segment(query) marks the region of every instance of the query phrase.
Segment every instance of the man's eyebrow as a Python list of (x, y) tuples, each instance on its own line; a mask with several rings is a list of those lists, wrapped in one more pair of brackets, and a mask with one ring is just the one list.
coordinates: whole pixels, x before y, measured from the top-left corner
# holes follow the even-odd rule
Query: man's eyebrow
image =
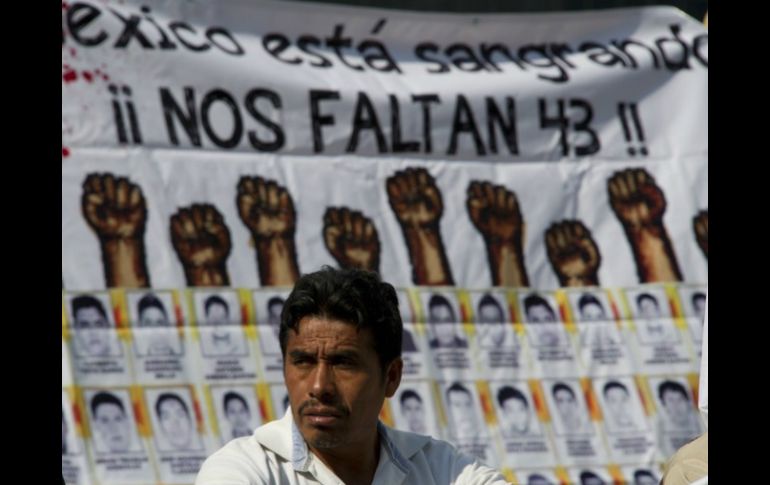
[(293, 350), (289, 352), (289, 356), (293, 358), (313, 358), (317, 355), (315, 353), (303, 350)]

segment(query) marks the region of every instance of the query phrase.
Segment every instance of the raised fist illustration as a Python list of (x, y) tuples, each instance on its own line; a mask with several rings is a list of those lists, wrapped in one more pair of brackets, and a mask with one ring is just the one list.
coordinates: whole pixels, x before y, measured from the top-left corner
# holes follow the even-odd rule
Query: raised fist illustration
[(238, 184), (236, 202), (240, 218), (252, 233), (255, 239), (269, 239), (277, 237), (292, 237), (295, 231), (296, 216), (293, 201), (288, 191), (282, 186), (271, 180), (267, 180), (257, 176), (253, 177), (242, 176)]
[(440, 191), (437, 187), (433, 178), (424, 168), (408, 168), (402, 171), (398, 171), (386, 180), (386, 186), (390, 205), (398, 220), (402, 226), (420, 227), (433, 225), (437, 225), (443, 211), (443, 205)]
[(562, 286), (575, 286), (598, 285), (598, 271), (601, 261), (601, 257), (598, 248), (589, 231), (580, 220), (565, 220), (561, 222), (552, 224), (545, 232), (545, 238), (547, 253), (552, 266), (558, 277)]
[(623, 225), (627, 226), (636, 227), (660, 223), (666, 208), (666, 201), (663, 192), (657, 185), (653, 177), (644, 169), (638, 168), (634, 169), (628, 169), (615, 173), (608, 181), (609, 201), (614, 212)]
[(377, 231), (372, 221), (360, 212), (351, 210), (345, 207), (336, 208), (328, 207), (324, 215), (323, 222), (323, 236), (325, 244), (328, 250), (337, 261), (340, 267), (361, 269), (378, 272), (379, 268), (380, 244)]

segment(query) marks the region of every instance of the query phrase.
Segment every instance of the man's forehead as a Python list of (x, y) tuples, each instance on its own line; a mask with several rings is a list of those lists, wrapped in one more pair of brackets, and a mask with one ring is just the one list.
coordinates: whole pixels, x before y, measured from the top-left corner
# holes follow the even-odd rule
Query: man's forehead
[(372, 329), (359, 327), (351, 323), (332, 318), (313, 316), (301, 318), (296, 329), (291, 329), (288, 333), (287, 347), (305, 348), (321, 345), (339, 350), (354, 351), (365, 347), (374, 348)]

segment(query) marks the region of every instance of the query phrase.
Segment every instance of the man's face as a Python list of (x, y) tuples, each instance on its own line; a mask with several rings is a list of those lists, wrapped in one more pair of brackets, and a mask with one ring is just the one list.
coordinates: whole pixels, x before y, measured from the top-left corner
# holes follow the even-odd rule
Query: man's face
[(580, 411), (579, 406), (575, 397), (572, 393), (564, 389), (559, 389), (554, 395), (557, 408), (566, 426), (571, 427), (578, 423), (580, 418)]
[(151, 354), (166, 353), (173, 353), (173, 346), (171, 342), (172, 335), (167, 328), (170, 324), (165, 313), (160, 309), (156, 307), (147, 307), (142, 311), (139, 321), (140, 326), (147, 329), (148, 340), (149, 344), (148, 349)]
[(79, 309), (75, 314), (75, 320), (74, 324), (76, 331), (76, 335), (82, 348), (87, 354), (96, 356), (103, 355), (108, 355), (110, 351), (109, 339), (110, 329), (110, 324), (100, 310), (95, 307), (85, 307)]
[(430, 312), (430, 317), (431, 327), (436, 338), (441, 346), (450, 346), (454, 344), (456, 336), (454, 324), (455, 324), (452, 310), (448, 305), (441, 304), (431, 307)]
[(640, 314), (641, 317), (645, 319), (652, 319), (660, 317), (660, 311), (658, 305), (656, 301), (650, 298), (644, 298), (639, 301), (638, 305)]
[(94, 418), (96, 428), (110, 452), (123, 452), (128, 451), (131, 444), (130, 425), (124, 412), (120, 407), (113, 403), (102, 403), (96, 409)]
[(383, 376), (371, 329), (358, 330), (355, 326), (336, 319), (312, 316), (306, 316), (299, 321), (298, 331), (289, 330), (284, 363), (284, 375), (294, 421), (302, 436), (312, 449), (324, 450), (339, 449), (353, 449), (364, 444), (368, 447), (376, 432), (378, 416), (385, 398), (393, 396), (400, 382), (402, 362), (399, 357), (389, 364)]
[(452, 308), (446, 304), (442, 303), (431, 306), (429, 312), (430, 313), (429, 318), (431, 323), (455, 323), (454, 320), (455, 320)]
[(421, 433), (425, 433), (425, 422), (423, 404), (417, 399), (413, 397), (406, 398), (401, 405), (401, 409), (402, 415), (406, 418), (411, 431)]
[(193, 431), (190, 417), (187, 411), (177, 399), (166, 399), (160, 404), (158, 418), (161, 427), (167, 439), (174, 448), (181, 449), (189, 449), (191, 444)]
[(143, 327), (163, 327), (169, 325), (168, 319), (165, 313), (160, 308), (153, 306), (149, 306), (141, 312), (139, 320), (139, 325)]
[(505, 339), (505, 326), (503, 312), (495, 305), (491, 304), (483, 305), (479, 308), (479, 324), (477, 328), (483, 334), (479, 337), (484, 340), (489, 340), (496, 346), (501, 346)]
[(251, 415), (248, 408), (240, 399), (234, 398), (228, 401), (225, 410), (226, 419), (230, 422), (234, 435), (251, 435), (250, 424)]
[(706, 298), (704, 297), (696, 297), (693, 301), (694, 311), (695, 309), (696, 314), (700, 320), (703, 320), (705, 316)]
[(510, 431), (514, 434), (523, 434), (527, 432), (529, 427), (529, 419), (530, 419), (528, 406), (521, 399), (515, 398), (509, 398), (503, 401), (502, 409), (504, 418)]
[(225, 341), (225, 343), (229, 343), (230, 337), (230, 333), (228, 332), (229, 316), (228, 310), (226, 306), (219, 303), (213, 303), (208, 308), (206, 315), (206, 324), (214, 327), (212, 334), (215, 344), (218, 341)]
[(280, 327), (281, 321), (280, 317), (283, 306), (283, 303), (276, 302), (270, 305), (268, 309), (268, 323), (271, 327), (275, 334), (278, 338)]
[(586, 303), (581, 309), (581, 320), (586, 321), (599, 321), (606, 320), (606, 316), (603, 309), (600, 304), (592, 303)]
[(632, 424), (630, 416), (627, 410), (629, 399), (629, 395), (627, 391), (618, 387), (610, 387), (604, 394), (607, 411), (613, 416), (614, 422), (620, 426), (627, 426)]
[(689, 416), (691, 411), (690, 402), (680, 391), (668, 390), (663, 393), (662, 401), (668, 415), (674, 423), (682, 427), (686, 427), (689, 423)]
[(530, 306), (526, 313), (528, 321), (534, 323), (551, 323), (556, 322), (555, 314), (553, 312), (550, 308), (541, 304)]
[(447, 397), (451, 415), (456, 426), (459, 436), (476, 436), (478, 428), (477, 420), (472, 401), (471, 394), (458, 390), (449, 392)]

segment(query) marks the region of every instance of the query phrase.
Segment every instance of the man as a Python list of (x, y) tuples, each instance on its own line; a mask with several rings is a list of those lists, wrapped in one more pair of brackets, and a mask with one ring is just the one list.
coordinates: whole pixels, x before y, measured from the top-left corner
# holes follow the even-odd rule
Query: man
[(232, 391), (228, 391), (223, 398), (223, 406), (225, 417), (229, 423), (232, 434), (232, 438), (237, 438), (243, 436), (250, 436), (252, 432), (250, 423), (251, 419), (251, 413), (246, 399), (239, 393)]
[(406, 389), (401, 394), (399, 399), (400, 403), (400, 409), (402, 416), (406, 419), (409, 430), (415, 433), (428, 434), (426, 428), (425, 421), (424, 408), (422, 399), (417, 392), (411, 389)]
[(267, 314), (267, 323), (270, 327), (270, 331), (260, 332), (260, 342), (262, 351), (266, 355), (278, 355), (280, 351), (279, 337), (281, 314), (285, 301), (281, 296), (273, 296), (266, 302)]
[(500, 388), (497, 394), (497, 398), (502, 414), (504, 425), (502, 429), (504, 436), (509, 438), (514, 437), (524, 436), (529, 434), (530, 419), (530, 412), (528, 400), (522, 392), (514, 387), (506, 385)]
[(613, 424), (617, 431), (632, 430), (636, 429), (636, 425), (632, 417), (629, 413), (630, 409), (630, 395), (626, 386), (622, 383), (615, 380), (607, 382), (603, 387), (602, 392), (607, 413), (611, 418)]
[(552, 347), (558, 346), (561, 342), (558, 328), (556, 325), (557, 321), (556, 314), (547, 300), (540, 296), (533, 293), (524, 298), (523, 302), (525, 310), (526, 321), (531, 324), (536, 323), (547, 324), (542, 328), (537, 328), (536, 333), (538, 344), (539, 346)]
[(591, 471), (586, 470), (581, 472), (579, 476), (580, 480), (580, 485), (606, 485), (605, 481), (595, 473)]
[(661, 321), (662, 315), (658, 301), (654, 296), (649, 293), (644, 292), (639, 294), (636, 298), (637, 312), (641, 325), (646, 335), (647, 340), (651, 343), (663, 343), (669, 338), (665, 322)]
[(204, 463), (196, 481), (197, 485), (284, 483), (289, 484), (342, 483), (351, 484), (431, 483), (440, 484), (505, 484), (501, 474), (459, 453), (449, 444), (426, 436), (390, 429), (379, 423), (378, 417), (385, 398), (393, 396), (399, 386), (403, 364), (400, 357), (402, 324), (393, 287), (381, 281), (377, 274), (353, 269), (338, 270), (327, 267), (320, 271), (300, 277), (288, 298), (282, 317), (280, 338), (284, 364), (284, 377), (291, 404), (284, 418), (259, 427), (252, 436), (234, 439)]
[(597, 297), (589, 293), (583, 293), (578, 300), (578, 307), (581, 321), (606, 321), (607, 317), (603, 305)]
[(686, 388), (677, 381), (667, 380), (660, 383), (658, 387), (658, 395), (673, 430), (688, 434), (693, 438), (699, 435), (701, 431), (700, 425), (689, 397)]
[(72, 299), (71, 308), (74, 321), (73, 324), (75, 335), (81, 351), (87, 356), (102, 357), (110, 355), (111, 351), (110, 341), (112, 326), (108, 319), (106, 310), (100, 300), (90, 295), (81, 295)]
[(482, 347), (490, 347), (499, 348), (503, 346), (506, 338), (506, 327), (507, 323), (505, 318), (503, 309), (495, 298), (491, 294), (486, 294), (478, 301), (477, 312), (476, 327), (479, 333), (479, 342)]
[(459, 349), (468, 347), (467, 341), (456, 334), (456, 328), (458, 321), (455, 312), (447, 298), (439, 294), (433, 294), (429, 301), (428, 321), (434, 338), (430, 340), (430, 344), (431, 348), (446, 348)]
[(584, 432), (585, 421), (583, 413), (580, 407), (573, 389), (565, 383), (557, 382), (552, 388), (552, 395), (554, 400), (566, 433), (568, 434)]
[(477, 418), (476, 409), (473, 403), (473, 396), (469, 390), (462, 384), (455, 382), (446, 391), (446, 397), (450, 415), (454, 425), (455, 438), (460, 439), (474, 439), (478, 437), (480, 433), (480, 425)]
[(636, 297), (637, 311), (640, 318), (649, 320), (659, 318), (661, 317), (659, 304), (656, 298), (649, 293), (643, 292)]
[(644, 469), (639, 469), (634, 471), (633, 475), (634, 481), (633, 485), (659, 485), (659, 480), (655, 476), (652, 471)]
[(137, 302), (138, 327), (147, 330), (141, 330), (141, 334), (148, 343), (147, 348), (147, 354), (151, 356), (169, 355), (173, 355), (177, 353), (170, 339), (174, 337), (174, 330), (168, 318), (167, 312), (161, 300), (155, 295), (151, 293), (147, 293)]
[(106, 447), (108, 452), (115, 453), (123, 453), (129, 451), (131, 444), (131, 426), (128, 418), (126, 414), (123, 402), (116, 396), (109, 392), (103, 391), (97, 393), (92, 397), (90, 405), (93, 425), (101, 442)]
[(62, 408), (62, 455), (64, 455), (68, 453), (67, 448), (67, 435), (68, 429), (67, 424), (65, 418), (64, 411)]
[(187, 405), (181, 397), (175, 393), (168, 392), (160, 394), (157, 398), (155, 405), (155, 412), (161, 429), (171, 447), (176, 450), (190, 450), (193, 446), (193, 442), (194, 426)]
[(227, 302), (220, 296), (215, 294), (208, 297), (204, 300), (204, 324), (212, 327), (209, 331), (209, 338), (210, 346), (207, 353), (217, 356), (233, 355), (238, 349), (238, 344), (233, 336), (230, 329), (231, 323), (229, 315), (229, 307)]
[(701, 322), (702, 322), (704, 318), (707, 296), (704, 292), (694, 292), (691, 298), (692, 306), (695, 313)]
[(589, 293), (583, 293), (578, 300), (578, 308), (581, 322), (590, 322), (589, 324), (581, 326), (581, 344), (585, 346), (590, 338), (590, 346), (597, 348), (602, 348), (611, 347), (618, 344), (615, 332), (616, 329), (612, 320), (607, 317), (603, 305), (597, 297)]

